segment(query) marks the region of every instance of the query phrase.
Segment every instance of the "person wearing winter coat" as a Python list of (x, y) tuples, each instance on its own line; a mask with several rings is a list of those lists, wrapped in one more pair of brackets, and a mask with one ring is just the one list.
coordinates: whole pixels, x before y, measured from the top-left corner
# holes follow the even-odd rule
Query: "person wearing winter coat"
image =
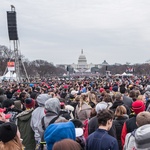
[(146, 101), (146, 110), (150, 112), (150, 88), (148, 88), (144, 94)]
[(48, 126), (45, 131), (44, 136), (44, 138), (46, 142), (47, 148), (48, 150), (52, 150), (53, 146), (55, 143), (64, 139), (71, 139), (75, 141), (76, 137), (75, 127), (73, 123), (70, 121), (68, 122), (64, 122), (54, 123)]
[(16, 116), (23, 111), (20, 109), (15, 108), (14, 103), (14, 101), (9, 99), (5, 100), (4, 100), (2, 104), (3, 108), (4, 108), (6, 109), (5, 113), (7, 114), (11, 114), (11, 116), (9, 120), (11, 122), (16, 123)]
[(26, 110), (17, 115), (17, 125), (19, 129), (21, 136), (21, 137), (23, 140), (22, 142), (25, 147), (26, 150), (34, 150), (36, 146), (36, 143), (34, 137), (34, 132), (31, 127), (30, 124), (31, 120), (31, 116), (35, 106), (35, 101), (33, 99), (29, 98), (28, 97), (25, 101), (25, 104)]
[(124, 84), (123, 83), (120, 87), (120, 92), (122, 95), (124, 104), (126, 105), (131, 109), (133, 101), (132, 98), (131, 99), (128, 95), (127, 97), (127, 90)]
[(138, 150), (148, 150), (150, 147), (150, 142), (149, 144), (150, 138), (150, 113), (145, 111), (144, 111), (142, 112), (141, 112), (137, 115), (136, 120), (136, 121), (138, 128), (133, 131), (132, 132), (127, 134), (125, 139), (124, 150), (129, 150), (133, 149)]
[(114, 115), (112, 111), (110, 110), (105, 109), (101, 111), (100, 110), (97, 116), (99, 125), (98, 129), (96, 131), (89, 135), (86, 141), (86, 150), (110, 150), (108, 149), (113, 150), (119, 150), (118, 146), (118, 142), (117, 142), (116, 138), (113, 137), (108, 134), (108, 129), (109, 131), (111, 127), (113, 122)]
[(84, 93), (82, 94), (81, 94), (79, 103), (76, 108), (75, 113), (75, 118), (76, 118), (82, 121), (83, 123), (86, 119), (90, 118), (90, 114), (92, 109), (93, 108), (89, 105), (88, 104), (86, 100), (87, 100), (88, 96), (88, 95)]
[(134, 116), (131, 116), (133, 117), (128, 119), (124, 122), (122, 130), (121, 137), (122, 146), (123, 146), (125, 142), (125, 138), (128, 132), (129, 133), (133, 131), (137, 128), (136, 119), (137, 115), (141, 112), (145, 111), (145, 105), (143, 101), (138, 100), (132, 103), (132, 109), (134, 113)]
[(115, 128), (115, 132), (119, 147), (119, 150), (122, 150), (123, 146), (122, 148), (121, 137), (122, 128), (124, 123), (128, 118), (128, 116), (126, 112), (127, 112), (125, 107), (123, 106), (118, 106), (116, 109), (115, 114), (115, 118), (113, 122), (113, 124)]
[(16, 124), (9, 122), (7, 122), (0, 125), (0, 140), (1, 138), (0, 145), (0, 150), (23, 150), (23, 146), (21, 142), (20, 135), (20, 133), (17, 128)]
[[(90, 119), (88, 122), (88, 134), (90, 135), (91, 134), (98, 129), (99, 125), (97, 117), (97, 115), (91, 118)], [(96, 105), (95, 109), (97, 114), (100, 113), (98, 112), (108, 108), (108, 103), (107, 103), (103, 101), (101, 102), (100, 102)], [(113, 124), (111, 128), (108, 132), (108, 134), (114, 137), (116, 137), (114, 125)]]
[(5, 90), (1, 88), (0, 89), (0, 107), (2, 107), (2, 102), (7, 99), (7, 96), (4, 94)]
[(42, 94), (38, 95), (38, 96), (36, 100), (38, 104), (38, 106), (32, 113), (31, 120), (31, 124), (30, 122), (31, 127), (34, 132), (34, 136), (36, 143), (40, 143), (41, 140), (40, 135), (38, 131), (39, 122), (40, 122), (43, 117), (44, 115), (45, 117), (44, 109), (45, 103), (50, 97), (51, 99), (51, 95), (45, 94)]
[(115, 96), (115, 100), (112, 106), (111, 108), (110, 106), (110, 111), (111, 109), (114, 113), (118, 105), (119, 106), (121, 105), (125, 106), (125, 107), (127, 111), (128, 116), (130, 114), (130, 110), (128, 106), (124, 104), (122, 94), (120, 92), (116, 92)]
[(54, 97), (55, 98), (49, 98), (45, 103), (44, 110), (45, 114), (43, 118), (41, 118), (43, 119), (39, 121), (38, 129), (39, 135), (40, 133), (40, 138), (43, 138), (43, 135), (45, 130), (49, 125), (52, 120), (52, 119), (56, 118), (55, 122), (56, 121), (58, 121), (65, 118), (62, 117), (58, 115), (60, 115), (60, 102), (58, 98)]

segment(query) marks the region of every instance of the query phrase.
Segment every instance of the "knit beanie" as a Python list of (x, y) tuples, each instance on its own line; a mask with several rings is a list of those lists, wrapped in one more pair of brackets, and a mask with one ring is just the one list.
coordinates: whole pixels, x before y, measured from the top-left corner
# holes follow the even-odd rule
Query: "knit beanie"
[(113, 86), (112, 90), (115, 92), (118, 92), (118, 86), (114, 85), (116, 86)]
[(141, 113), (139, 112), (145, 111), (145, 106), (144, 102), (140, 100), (136, 100), (136, 101), (132, 103), (132, 109), (135, 113), (136, 114)]
[(16, 124), (9, 122), (5, 123), (4, 123), (0, 125), (0, 140), (5, 143), (10, 141), (10, 140), (14, 139), (15, 135), (16, 137), (17, 132), (17, 128)]
[(102, 101), (103, 102), (99, 102), (96, 106), (95, 109), (97, 113), (102, 110), (105, 109), (107, 109), (108, 105), (106, 102)]
[(35, 102), (32, 98), (28, 98), (25, 100), (25, 104), (26, 108), (30, 108), (30, 109), (35, 107)]

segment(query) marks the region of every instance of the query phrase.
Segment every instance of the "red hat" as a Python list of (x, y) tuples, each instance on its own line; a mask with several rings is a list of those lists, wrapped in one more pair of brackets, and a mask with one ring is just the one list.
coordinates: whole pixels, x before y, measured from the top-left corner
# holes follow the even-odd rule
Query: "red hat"
[(68, 89), (68, 85), (66, 83), (64, 86), (64, 89)]
[(7, 111), (6, 110), (6, 108), (2, 109), (1, 107), (0, 109), (0, 113)]
[(139, 112), (145, 111), (145, 106), (144, 102), (140, 100), (136, 100), (136, 101), (132, 103), (132, 109), (135, 113), (136, 114), (141, 113)]
[(5, 119), (10, 119), (11, 118), (11, 114), (5, 114)]
[(106, 90), (104, 88), (100, 88), (100, 93), (104, 92)]
[(17, 91), (19, 94), (21, 92), (19, 88)]

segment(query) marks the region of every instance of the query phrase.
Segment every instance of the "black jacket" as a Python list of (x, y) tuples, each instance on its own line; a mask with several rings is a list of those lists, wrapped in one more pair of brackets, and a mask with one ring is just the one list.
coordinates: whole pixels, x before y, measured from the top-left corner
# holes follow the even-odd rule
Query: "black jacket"
[(122, 116), (115, 118), (115, 120), (113, 122), (113, 124), (115, 128), (115, 132), (119, 147), (119, 150), (122, 150), (123, 146), (122, 148), (121, 138), (122, 128), (124, 123), (128, 118), (128, 116)]
[[(94, 117), (89, 120), (88, 127), (88, 135), (89, 135), (98, 129), (99, 125), (98, 124), (98, 120), (96, 115), (95, 117)], [(108, 132), (108, 134), (116, 138), (115, 129), (113, 124), (111, 128)]]
[(131, 112), (129, 107), (127, 105), (126, 106), (122, 100), (116, 100), (116, 102), (115, 100), (113, 104), (110, 108), (110, 111), (111, 109), (114, 113), (117, 107), (122, 105), (126, 108), (127, 112), (127, 113), (129, 116)]
[(127, 134), (128, 133), (129, 133), (133, 131), (137, 128), (136, 121), (136, 115), (134, 115), (134, 116), (126, 121)]

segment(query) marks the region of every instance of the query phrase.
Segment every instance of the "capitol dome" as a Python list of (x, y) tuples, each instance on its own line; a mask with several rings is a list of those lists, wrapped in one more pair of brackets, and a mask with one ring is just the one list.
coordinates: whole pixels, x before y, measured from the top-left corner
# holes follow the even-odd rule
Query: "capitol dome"
[(84, 56), (83, 51), (82, 49), (81, 54), (78, 59), (78, 64), (82, 64), (86, 65), (87, 63), (87, 61), (85, 55)]
[(81, 50), (81, 54), (78, 59), (77, 70), (78, 68), (79, 72), (85, 72), (88, 68), (88, 66), (86, 58), (84, 54), (83, 55), (83, 50)]

